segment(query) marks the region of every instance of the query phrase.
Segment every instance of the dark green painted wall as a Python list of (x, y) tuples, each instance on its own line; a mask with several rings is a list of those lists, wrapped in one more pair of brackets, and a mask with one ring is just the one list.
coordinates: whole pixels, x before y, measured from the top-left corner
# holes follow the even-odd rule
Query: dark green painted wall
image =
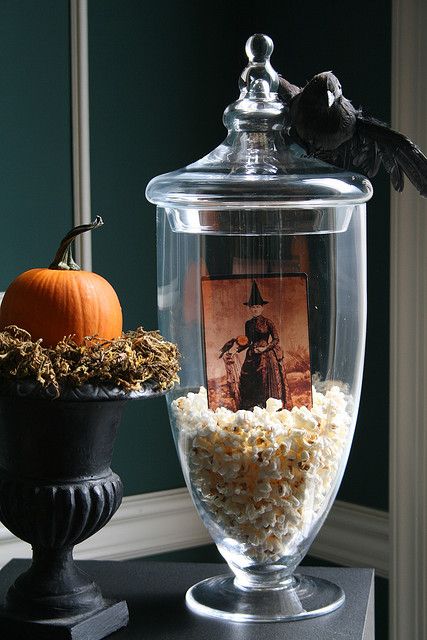
[[(148, 329), (156, 326), (155, 250), (154, 207), (145, 202), (144, 189), (151, 176), (176, 168), (196, 159), (217, 145), (226, 134), (221, 122), (223, 108), (237, 97), (237, 79), (245, 63), (244, 42), (251, 33), (262, 30), (273, 37), (276, 47), (272, 63), (292, 81), (301, 84), (321, 70), (332, 69), (340, 77), (346, 95), (378, 117), (389, 121), (390, 87), (390, 1), (367, 2), (269, 2), (256, 12), (243, 2), (177, 3), (171, 0), (148, 4), (135, 0), (89, 0), (90, 45), (92, 194), (94, 211), (103, 213), (107, 223), (103, 232), (94, 236), (94, 268), (111, 280), (121, 294), (127, 328), (142, 324)], [(387, 181), (379, 177), (375, 182), (375, 196), (369, 207), (368, 239), (369, 247), (369, 314), (367, 355), (360, 417), (351, 457), (339, 498), (374, 507), (387, 508), (388, 373), (388, 265), (389, 205)], [(169, 434), (163, 400), (130, 405), (119, 438), (115, 460), (116, 468), (123, 474), (128, 494), (175, 487), (183, 483)], [(375, 474), (365, 472), (374, 468)]]
[(72, 223), (72, 185), (71, 162), (69, 19), (68, 0), (0, 0), (0, 150), (0, 290), (4, 290), (11, 280), (22, 271), (35, 266), (48, 266), (54, 256), (58, 242)]
[[(121, 295), (126, 327), (156, 328), (155, 241), (154, 208), (145, 201), (144, 189), (151, 176), (187, 164), (218, 144), (225, 134), (221, 121), (223, 108), (237, 96), (237, 79), (245, 63), (244, 41), (255, 30), (270, 33), (276, 44), (273, 64), (294, 82), (302, 84), (316, 72), (332, 68), (342, 81), (346, 95), (380, 118), (389, 120), (390, 86), (390, 0), (354, 2), (268, 2), (261, 13), (249, 10), (246, 2), (178, 3), (171, 0), (150, 4), (136, 0), (89, 0), (91, 144), (93, 212), (102, 213), (107, 224), (99, 234), (94, 234), (94, 269), (109, 279)], [(0, 139), (2, 152), (0, 156), (0, 290), (4, 289), (14, 276), (29, 267), (47, 264), (72, 217), (71, 116), (70, 104), (69, 13), (67, 0), (0, 0)], [(375, 195), (368, 212), (369, 288), (368, 342), (363, 395), (354, 445), (339, 498), (379, 508), (387, 508), (388, 376), (388, 183), (381, 177), (375, 181)], [(163, 399), (128, 405), (115, 453), (115, 467), (123, 477), (128, 494), (172, 488), (183, 484), (171, 437)]]
[[(170, 3), (169, 19), (161, 14), (167, 5), (157, 5), (147, 10), (144, 2), (89, 1), (90, 99), (92, 183), (92, 211), (101, 213), (106, 223), (101, 233), (93, 236), (93, 269), (106, 277), (116, 288), (123, 305), (125, 329), (142, 325), (147, 329), (157, 328), (155, 224), (155, 210), (144, 198), (145, 185), (152, 176), (173, 166), (178, 148), (185, 147), (184, 136), (180, 139), (170, 117), (164, 79), (172, 52), (169, 41), (173, 24), (179, 20), (179, 7)], [(115, 450), (115, 467), (122, 477), (128, 494), (166, 489), (182, 486), (183, 481), (172, 441), (164, 399), (130, 403), (127, 407)], [(176, 109), (180, 109), (181, 98), (175, 97)], [(175, 124), (181, 129), (178, 117)]]

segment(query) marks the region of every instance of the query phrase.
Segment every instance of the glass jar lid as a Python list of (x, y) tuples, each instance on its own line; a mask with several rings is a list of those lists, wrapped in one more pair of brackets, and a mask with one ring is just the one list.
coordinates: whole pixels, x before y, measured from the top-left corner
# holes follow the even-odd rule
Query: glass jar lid
[(226, 109), (222, 120), (229, 132), (224, 142), (200, 160), (181, 169), (155, 177), (148, 185), (145, 195), (149, 201), (166, 208), (188, 208), (200, 210), (247, 209), (272, 209), (330, 207), (363, 203), (373, 195), (370, 181), (364, 176), (337, 168), (312, 157), (307, 157), (303, 149), (282, 134), (288, 125), (288, 109), (278, 98), (279, 77), (269, 61), (274, 48), (272, 40), (263, 34), (255, 34), (246, 42), (246, 52), (250, 61), (239, 78), (240, 97)]

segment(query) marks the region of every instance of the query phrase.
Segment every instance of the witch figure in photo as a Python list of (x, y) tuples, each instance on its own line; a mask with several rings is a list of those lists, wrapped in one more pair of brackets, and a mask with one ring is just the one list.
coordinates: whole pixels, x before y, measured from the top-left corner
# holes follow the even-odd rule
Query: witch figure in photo
[(274, 323), (263, 315), (263, 308), (268, 302), (262, 297), (255, 279), (252, 284), (251, 294), (248, 301), (243, 304), (249, 307), (252, 317), (245, 324), (245, 334), (249, 341), (244, 362), (240, 374), (240, 409), (251, 410), (254, 406), (265, 407), (267, 399), (274, 398), (282, 400), (283, 408), (291, 408), (292, 402), (283, 367), (283, 352), (280, 346), (278, 333)]

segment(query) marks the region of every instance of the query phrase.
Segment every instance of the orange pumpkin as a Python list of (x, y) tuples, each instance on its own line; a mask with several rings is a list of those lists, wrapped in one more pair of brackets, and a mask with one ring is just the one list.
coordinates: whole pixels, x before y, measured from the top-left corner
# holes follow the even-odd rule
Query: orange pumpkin
[(104, 339), (112, 339), (120, 336), (122, 332), (122, 312), (119, 300), (112, 286), (101, 276), (88, 271), (81, 270), (72, 258), (71, 244), (77, 235), (96, 228), (104, 223), (98, 215), (94, 222), (76, 227), (69, 232), (62, 241), (54, 260), (49, 268), (39, 268), (31, 269), (19, 275), (8, 287), (0, 307), (0, 330), (13, 324), (28, 331), (34, 340), (42, 337), (44, 346), (54, 346), (65, 336), (72, 335), (76, 343), (83, 344), (85, 336), (97, 335)]

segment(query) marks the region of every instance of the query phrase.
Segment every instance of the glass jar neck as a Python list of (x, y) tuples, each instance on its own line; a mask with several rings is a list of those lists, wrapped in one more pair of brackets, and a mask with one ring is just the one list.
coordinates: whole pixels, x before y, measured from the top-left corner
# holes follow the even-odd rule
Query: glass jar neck
[(283, 137), (280, 130), (270, 130), (266, 131), (230, 131), (223, 144), (228, 147), (227, 160), (232, 166), (231, 173), (238, 174), (249, 174), (276, 175), (283, 172), (283, 154), (287, 153), (288, 146)]

